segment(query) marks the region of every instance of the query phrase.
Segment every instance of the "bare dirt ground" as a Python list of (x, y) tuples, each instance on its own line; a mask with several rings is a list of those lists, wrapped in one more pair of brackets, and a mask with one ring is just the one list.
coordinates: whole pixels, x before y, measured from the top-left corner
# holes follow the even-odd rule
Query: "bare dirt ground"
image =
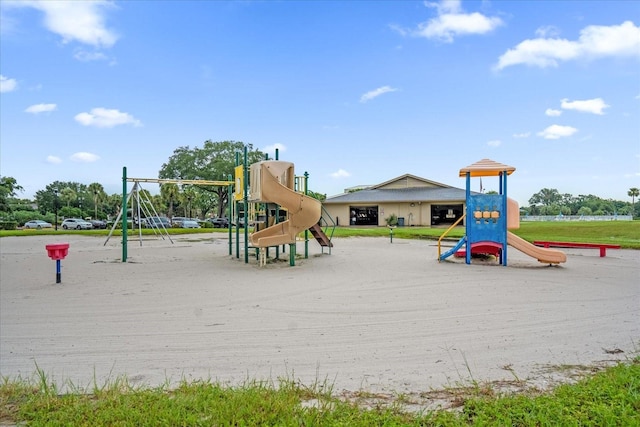
[[(284, 377), (306, 384), (327, 383), (338, 394), (433, 396), (433, 390), (477, 382), (515, 384), (545, 388), (595, 366), (604, 366), (638, 355), (640, 344), (640, 251), (611, 250), (601, 259), (597, 250), (566, 250), (568, 262), (559, 267), (548, 267), (512, 249), (508, 253), (509, 266), (501, 267), (494, 261), (479, 261), (467, 266), (462, 259), (438, 263), (436, 242), (378, 238), (338, 238), (330, 256), (314, 241), (309, 242), (309, 259), (297, 259), (295, 268), (288, 265), (288, 253), (260, 268), (252, 255), (248, 264), (228, 253), (228, 242), (223, 232), (175, 237), (173, 242), (156, 238), (129, 238), (128, 263), (121, 262), (121, 238), (106, 239), (76, 235), (0, 238), (0, 375), (11, 378), (32, 378), (38, 367), (59, 385), (68, 382), (78, 387), (93, 387), (125, 375), (130, 383), (151, 386), (203, 379), (238, 385), (247, 380), (275, 380)], [(46, 257), (45, 244), (70, 242), (70, 253), (62, 263), (62, 284), (55, 284), (55, 262)], [(304, 254), (304, 242), (297, 244), (298, 255)]]

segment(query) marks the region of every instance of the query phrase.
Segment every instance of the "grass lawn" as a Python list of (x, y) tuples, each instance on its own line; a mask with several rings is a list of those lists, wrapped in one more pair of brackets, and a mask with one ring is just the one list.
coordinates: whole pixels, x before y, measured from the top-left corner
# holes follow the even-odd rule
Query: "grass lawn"
[[(520, 229), (510, 230), (527, 241), (541, 240), (616, 244), (627, 249), (640, 249), (640, 221), (606, 221), (580, 222), (558, 221), (556, 222), (520, 222)], [(431, 239), (436, 240), (445, 232), (446, 228), (410, 227), (399, 227), (393, 229), (393, 238), (418, 239)], [(81, 231), (61, 230), (0, 230), (0, 237), (11, 236), (46, 235), (76, 234), (85, 235), (107, 236), (110, 230), (85, 230)], [(390, 229), (386, 227), (337, 227), (333, 233), (334, 237), (370, 236), (389, 237)], [(172, 228), (167, 231), (172, 235), (211, 233), (223, 235), (228, 233), (228, 229), (192, 229)], [(464, 227), (456, 227), (445, 237), (458, 239), (464, 235)], [(142, 235), (151, 235), (158, 233), (151, 229), (142, 229)], [(129, 230), (128, 234), (132, 238), (138, 235), (138, 230)], [(122, 230), (115, 230), (113, 235), (120, 236)], [(244, 233), (244, 229), (240, 229), (240, 233)]]

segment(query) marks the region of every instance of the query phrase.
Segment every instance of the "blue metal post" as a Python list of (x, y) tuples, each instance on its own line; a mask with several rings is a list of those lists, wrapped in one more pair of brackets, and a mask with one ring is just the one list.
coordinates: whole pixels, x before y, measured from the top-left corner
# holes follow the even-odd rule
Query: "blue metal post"
[(56, 283), (61, 283), (61, 260), (59, 259), (57, 260), (56, 261)]

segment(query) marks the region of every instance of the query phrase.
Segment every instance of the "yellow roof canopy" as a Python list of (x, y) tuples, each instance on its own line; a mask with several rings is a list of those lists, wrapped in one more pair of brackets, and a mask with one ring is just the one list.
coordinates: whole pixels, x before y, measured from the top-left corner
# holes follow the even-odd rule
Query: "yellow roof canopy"
[(459, 176), (464, 178), (469, 171), (471, 177), (493, 176), (497, 176), (506, 171), (507, 175), (509, 175), (515, 171), (515, 167), (496, 162), (490, 159), (483, 159), (475, 163), (464, 168), (460, 169)]

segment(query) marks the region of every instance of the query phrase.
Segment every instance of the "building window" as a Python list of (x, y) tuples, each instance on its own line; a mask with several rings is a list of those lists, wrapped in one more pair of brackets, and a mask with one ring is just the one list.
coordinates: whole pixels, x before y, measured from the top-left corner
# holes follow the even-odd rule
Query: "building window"
[(349, 208), (350, 212), (350, 225), (378, 225), (378, 206), (369, 206), (365, 207), (359, 206), (352, 206)]
[(448, 224), (452, 224), (460, 218), (463, 214), (463, 204), (458, 204), (454, 205), (431, 205), (431, 225)]

